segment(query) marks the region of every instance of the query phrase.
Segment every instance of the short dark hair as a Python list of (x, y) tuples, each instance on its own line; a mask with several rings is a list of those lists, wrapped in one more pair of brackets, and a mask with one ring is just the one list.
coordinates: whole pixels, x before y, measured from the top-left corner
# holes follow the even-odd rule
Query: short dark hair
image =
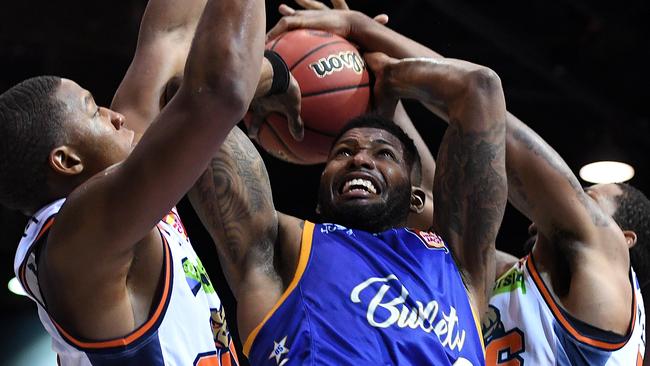
[(24, 211), (36, 209), (40, 205), (47, 203), (49, 192), (46, 179), (47, 173), (45, 167), (50, 151), (62, 141), (64, 133), (62, 128), (64, 112), (63, 103), (57, 100), (54, 94), (61, 84), (61, 78), (53, 76), (39, 76), (21, 82), (0, 95), (0, 156), (4, 157), (0, 161), (0, 204), (12, 209)]
[[(404, 157), (413, 181), (417, 182), (421, 181), (421, 164), (417, 150), (413, 140), (397, 125), (389, 119), (377, 114), (371, 113), (356, 117), (349, 121), (339, 132), (334, 140), (333, 145), (348, 131), (357, 128), (373, 128), (387, 131), (388, 132), (399, 139), (402, 144), (404, 152)], [(414, 166), (416, 172), (413, 174)]]
[(636, 273), (640, 283), (643, 287), (650, 279), (650, 201), (641, 191), (630, 185), (625, 183), (618, 184), (623, 193), (616, 197), (618, 207), (614, 213), (613, 218), (622, 230), (629, 230), (634, 232), (637, 237), (637, 242), (630, 250), (630, 258), (631, 264)]

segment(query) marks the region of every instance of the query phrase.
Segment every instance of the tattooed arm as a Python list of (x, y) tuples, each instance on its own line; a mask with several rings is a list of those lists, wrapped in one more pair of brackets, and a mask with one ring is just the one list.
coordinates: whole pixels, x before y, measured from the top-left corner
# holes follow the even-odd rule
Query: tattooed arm
[(602, 230), (608, 231), (617, 228), (611, 217), (605, 214), (583, 189), (572, 171), (554, 149), (550, 146), (538, 135), (522, 122), (512, 115), (508, 115), (507, 128), (507, 165), (509, 181), (509, 199), (515, 207), (536, 223), (538, 231), (550, 239), (575, 241), (585, 245), (597, 245), (597, 237), (604, 234)]
[(445, 110), (449, 117), (450, 122), (439, 150), (435, 175), (434, 191), (436, 227), (450, 246), (464, 271), (474, 303), (483, 311), (487, 303), (487, 295), (494, 277), (494, 262), (495, 240), (503, 215), (507, 194), (505, 167), (505, 101), (498, 76), (487, 68), (459, 60), (445, 59), (406, 59), (399, 61), (375, 53), (366, 58), (378, 79), (377, 88), (390, 90), (393, 96), (416, 99), (422, 102), (436, 105)]
[[(215, 242), (223, 270), (238, 303), (238, 322), (241, 339), (245, 339), (279, 298), (292, 277), (298, 259), (302, 221), (275, 211), (268, 175), (263, 160), (250, 140), (239, 128), (235, 127), (198, 181), (189, 193), (190, 201)], [(275, 255), (281, 250), (281, 255)]]
[[(563, 305), (573, 316), (593, 326), (620, 334), (627, 334), (630, 322), (633, 296), (629, 278), (629, 260), (628, 245), (633, 244), (635, 238), (625, 235), (610, 216), (614, 212), (606, 213), (607, 197), (601, 196), (599, 189), (589, 189), (585, 192), (568, 166), (552, 147), (527, 126), (510, 114), (507, 126), (507, 162), (510, 202), (537, 224), (538, 240), (532, 252), (541, 272), (548, 272), (551, 276), (551, 286)], [(558, 269), (558, 262), (566, 265)]]

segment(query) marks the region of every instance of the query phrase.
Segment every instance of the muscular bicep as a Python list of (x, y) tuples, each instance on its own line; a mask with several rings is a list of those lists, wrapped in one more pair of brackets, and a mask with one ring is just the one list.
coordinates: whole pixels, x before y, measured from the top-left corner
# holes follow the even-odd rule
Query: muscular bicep
[(514, 206), (537, 224), (537, 228), (550, 238), (558, 233), (569, 234), (576, 242), (593, 243), (591, 239), (598, 234), (599, 229), (611, 229), (614, 225), (613, 221), (603, 213), (594, 201), (585, 193), (578, 180), (559, 154), (538, 135), (514, 116), (509, 115), (507, 126), (507, 163), (509, 199)]
[(269, 180), (263, 160), (250, 140), (239, 128), (235, 127), (231, 132), (203, 175), (199, 179), (189, 193), (190, 199), (202, 222), (213, 238), (226, 274), (235, 293), (239, 284), (243, 281), (247, 271), (265, 268), (271, 271), (274, 247), (278, 234), (278, 215), (274, 208)]

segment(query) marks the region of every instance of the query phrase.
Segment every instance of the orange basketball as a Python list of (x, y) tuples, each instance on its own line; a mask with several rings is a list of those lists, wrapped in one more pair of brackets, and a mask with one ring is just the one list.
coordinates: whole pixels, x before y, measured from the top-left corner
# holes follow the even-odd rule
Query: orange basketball
[(259, 128), (258, 141), (264, 149), (276, 157), (289, 162), (300, 164), (317, 164), (325, 161), (334, 138), (342, 127), (351, 119), (368, 111), (370, 92), (370, 81), (363, 59), (355, 46), (339, 36), (323, 31), (302, 29), (288, 32), (269, 42), (266, 47), (276, 52), (283, 58), (300, 87), (302, 95), (301, 116), (305, 125), (304, 141), (299, 142), (292, 139), (286, 120), (281, 115), (271, 115)]

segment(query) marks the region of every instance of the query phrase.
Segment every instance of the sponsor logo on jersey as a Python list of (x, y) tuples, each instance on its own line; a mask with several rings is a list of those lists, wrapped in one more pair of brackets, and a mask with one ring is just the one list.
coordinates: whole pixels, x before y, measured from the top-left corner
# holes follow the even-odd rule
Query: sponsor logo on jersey
[(287, 336), (285, 336), (278, 342), (274, 340), (274, 347), (268, 358), (271, 359), (275, 358), (276, 365), (281, 366), (285, 365), (289, 361), (289, 357), (284, 356), (289, 354), (289, 349), (286, 344)]
[(175, 209), (172, 210), (161, 220), (173, 228), (173, 231), (177, 233), (187, 241), (189, 241), (189, 238), (182, 222)]
[(418, 237), (419, 240), (429, 249), (438, 249), (443, 250), (448, 254), (448, 249), (445, 244), (442, 238), (438, 235), (434, 233), (430, 232), (426, 232), (415, 229), (404, 229), (408, 232), (413, 234)]
[(360, 75), (365, 68), (365, 64), (362, 57), (357, 52), (351, 51), (346, 51), (344, 52), (340, 52), (336, 54), (331, 54), (309, 65), (317, 77), (323, 78), (336, 72), (339, 72), (345, 69), (349, 69)]
[(350, 297), (351, 301), (356, 304), (361, 304), (366, 307), (366, 319), (371, 326), (378, 328), (394, 327), (417, 330), (436, 334), (443, 347), (459, 351), (463, 349), (466, 333), (461, 327), (456, 309), (452, 306), (447, 309), (443, 308), (444, 305), (435, 300), (431, 300), (425, 303), (411, 298), (409, 292), (394, 274), (384, 277), (372, 277), (357, 285), (352, 291)]
[(192, 260), (186, 257), (181, 261), (187, 282), (195, 297), (201, 288), (208, 294), (211, 294), (216, 292), (200, 259), (197, 257)]
[(510, 292), (514, 291), (519, 288), (522, 292), (522, 294), (526, 294), (526, 288), (523, 274), (523, 270), (521, 270), (517, 267), (513, 267), (507, 272), (498, 279), (495, 284), (493, 290), (493, 296), (497, 294)]

